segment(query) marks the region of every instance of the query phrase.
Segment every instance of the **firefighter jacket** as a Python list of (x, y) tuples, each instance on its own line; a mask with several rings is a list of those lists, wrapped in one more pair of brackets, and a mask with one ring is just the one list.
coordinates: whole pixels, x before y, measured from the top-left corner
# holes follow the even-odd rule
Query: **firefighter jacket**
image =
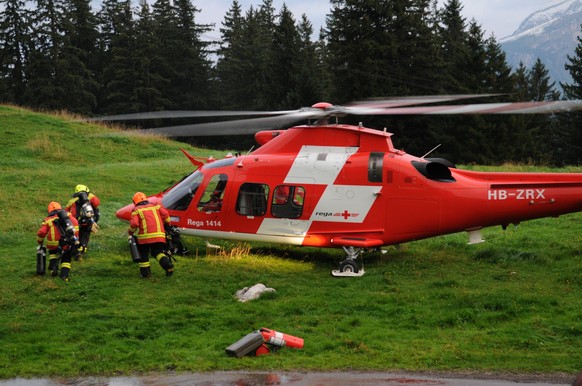
[[(40, 228), (37, 233), (37, 244), (42, 245), (45, 238), (46, 238), (46, 247), (50, 250), (56, 250), (59, 246), (61, 239), (61, 234), (58, 226), (56, 222), (58, 218), (56, 211), (53, 211), (44, 219), (42, 223)], [(74, 216), (70, 212), (66, 212), (69, 218), (74, 227), (75, 238), (76, 236), (78, 238), (79, 229), (78, 226), (78, 222)]]
[(127, 234), (136, 236), (138, 244), (159, 243), (157, 242), (166, 243), (165, 226), (170, 224), (170, 217), (168, 211), (159, 205), (150, 203), (146, 201), (137, 204), (132, 212), (130, 222), (130, 226)]
[[(76, 205), (79, 203), (79, 195), (75, 194), (67, 204), (65, 210), (71, 212), (74, 217), (79, 221), (81, 226), (90, 225), (90, 222), (85, 223), (85, 220), (81, 218), (80, 205)], [(97, 196), (92, 193), (88, 193), (87, 197), (90, 204), (95, 211), (95, 222), (99, 221), (98, 220), (98, 207), (100, 204), (100, 200)]]

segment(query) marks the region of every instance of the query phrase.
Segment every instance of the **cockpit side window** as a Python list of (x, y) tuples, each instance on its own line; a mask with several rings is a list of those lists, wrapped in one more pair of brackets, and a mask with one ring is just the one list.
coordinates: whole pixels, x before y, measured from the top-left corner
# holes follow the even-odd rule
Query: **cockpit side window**
[(198, 171), (195, 171), (167, 192), (162, 199), (162, 203), (165, 208), (173, 210), (183, 211), (187, 210), (196, 192), (202, 181), (203, 177), (202, 173)]
[(226, 174), (217, 174), (212, 176), (198, 204), (198, 210), (202, 212), (219, 212), (222, 207), (222, 203), (227, 180), (228, 179)]

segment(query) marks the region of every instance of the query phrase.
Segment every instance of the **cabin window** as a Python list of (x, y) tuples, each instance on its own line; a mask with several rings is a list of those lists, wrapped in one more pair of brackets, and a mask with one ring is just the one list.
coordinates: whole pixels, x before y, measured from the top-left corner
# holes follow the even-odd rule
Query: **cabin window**
[(275, 217), (284, 218), (298, 218), (302, 215), (305, 192), (304, 188), (300, 186), (280, 185), (274, 189), (273, 194), (271, 210), (271, 214)]
[(368, 172), (368, 178), (369, 182), (382, 182), (382, 173), (384, 153), (382, 152), (371, 152), (369, 157)]
[(227, 181), (227, 174), (217, 174), (212, 176), (198, 204), (198, 210), (202, 212), (219, 212), (222, 207), (222, 202)]
[(267, 184), (249, 183), (242, 184), (238, 194), (236, 208), (236, 212), (241, 215), (250, 216), (262, 216), (266, 213), (267, 205), (267, 200), (269, 193), (269, 188)]
[(203, 179), (202, 173), (198, 171), (195, 171), (173, 187), (168, 190), (162, 199), (162, 203), (165, 208), (173, 210), (183, 211), (187, 210), (195, 194)]

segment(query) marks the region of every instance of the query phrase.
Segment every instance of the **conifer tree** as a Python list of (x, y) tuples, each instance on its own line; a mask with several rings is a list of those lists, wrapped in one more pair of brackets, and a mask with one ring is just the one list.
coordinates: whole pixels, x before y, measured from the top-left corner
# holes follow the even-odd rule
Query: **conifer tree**
[(251, 43), (249, 47), (249, 57), (252, 61), (251, 70), (248, 74), (252, 82), (249, 88), (253, 102), (252, 109), (265, 110), (272, 110), (277, 108), (278, 102), (273, 99), (273, 89), (275, 81), (275, 58), (273, 48), (274, 37), (276, 21), (275, 9), (272, 0), (264, 0), (257, 11), (255, 18), (249, 18), (247, 26), (248, 32), (247, 37)]
[(405, 95), (413, 93), (431, 93), (439, 87), (434, 81), (435, 69), (438, 64), (433, 35), (434, 21), (431, 17), (431, 2), (427, 0), (401, 0), (388, 2), (344, 0), (333, 0), (331, 13), (326, 20), (325, 38), (327, 45), (329, 72), (333, 78), (332, 83), (335, 87), (332, 96), (337, 103), (363, 99), (374, 96)]
[(62, 50), (64, 45), (62, 32), (63, 28), (63, 21), (62, 16), (65, 12), (63, 1), (59, 0), (37, 0), (36, 7), (32, 13), (31, 33), (28, 61), (26, 69), (27, 86), (24, 96), (24, 103), (30, 106), (51, 109), (59, 109), (64, 108), (65, 94), (63, 79), (63, 69), (60, 65)]
[[(521, 142), (529, 145), (520, 159), (532, 159), (534, 162), (546, 164), (554, 164), (558, 162), (557, 158), (561, 157), (556, 151), (556, 146), (560, 146), (560, 130), (561, 125), (557, 115), (531, 115), (523, 118), (527, 123), (525, 132), (520, 138), (515, 138)], [(556, 90), (555, 83), (551, 79), (548, 71), (539, 57), (527, 74), (529, 83), (528, 92), (529, 96), (528, 100), (537, 101), (551, 101), (560, 99), (560, 92)]]
[(61, 52), (60, 65), (62, 66), (61, 77), (57, 80), (63, 84), (64, 98), (62, 108), (78, 113), (89, 114), (95, 110), (98, 89), (98, 85), (93, 75), (95, 68), (94, 56), (96, 49), (96, 27), (94, 16), (91, 11), (90, 0), (66, 0), (64, 6), (65, 13), (63, 19), (63, 44)]
[(449, 0), (439, 12), (439, 29), (438, 34), (440, 42), (439, 43), (441, 50), (440, 57), (444, 59), (443, 72), (441, 78), (442, 83), (440, 88), (446, 93), (452, 94), (473, 92), (468, 86), (469, 72), (472, 70), (466, 65), (466, 61), (469, 56), (467, 42), (467, 27), (466, 20), (461, 14), (463, 7), (460, 0)]
[(301, 81), (299, 78), (299, 59), (301, 56), (300, 36), (295, 24), (295, 20), (292, 14), (284, 4), (278, 17), (278, 24), (274, 27), (273, 44), (273, 79), (270, 99), (274, 102), (274, 108), (279, 109), (288, 109), (299, 106), (301, 102), (299, 91), (299, 85)]
[(152, 7), (153, 35), (153, 47), (155, 51), (155, 59), (151, 63), (151, 70), (157, 81), (155, 86), (163, 97), (159, 101), (162, 105), (152, 106), (154, 110), (163, 109), (174, 109), (175, 96), (172, 89), (174, 83), (178, 76), (177, 72), (177, 68), (173, 66), (172, 61), (177, 60), (176, 53), (176, 48), (179, 44), (177, 19), (177, 10), (170, 0), (156, 0)]
[(26, 10), (24, 0), (0, 0), (0, 9), (4, 9), (0, 14), (0, 102), (10, 102), (20, 104), (24, 102), (23, 97), (26, 88), (25, 73), (25, 63), (28, 58), (28, 53), (27, 49), (30, 45), (27, 38), (31, 35), (30, 28), (30, 12)]
[(101, 14), (102, 27), (105, 32), (103, 43), (105, 49), (103, 54), (102, 97), (99, 110), (106, 114), (113, 114), (135, 112), (137, 107), (134, 91), (136, 84), (134, 66), (135, 62), (134, 49), (135, 43), (133, 17), (130, 0), (107, 0), (104, 4)]
[(275, 23), (275, 16), (271, 0), (264, 0), (260, 7), (256, 10), (251, 6), (243, 18), (239, 3), (235, 0), (225, 18), (221, 32), (223, 36), (223, 42), (218, 52), (217, 72), (220, 84), (220, 95), (224, 96), (226, 108), (235, 108), (247, 110), (257, 110), (276, 109), (279, 104), (272, 100), (274, 84), (274, 68), (273, 43)]
[(222, 107), (226, 109), (247, 108), (243, 101), (246, 99), (245, 80), (242, 76), (244, 72), (245, 56), (244, 25), (244, 19), (242, 15), (242, 9), (238, 1), (234, 0), (230, 8), (225, 15), (220, 32), (222, 37), (220, 46), (217, 52), (218, 58), (216, 67), (218, 86), (218, 93), (222, 102)]
[(328, 77), (326, 76), (322, 60), (318, 53), (318, 45), (312, 41), (313, 26), (304, 13), (297, 28), (299, 35), (299, 51), (296, 86), (298, 90), (299, 100), (299, 104), (295, 106), (289, 105), (289, 108), (305, 106), (310, 106), (315, 103), (322, 101), (324, 99), (325, 91), (328, 87)]
[[(582, 124), (582, 113), (569, 113), (562, 116), (562, 132), (560, 136), (560, 142), (556, 143), (557, 150), (560, 156), (558, 161), (560, 163), (582, 164), (581, 156), (582, 152), (582, 131), (579, 129)], [(568, 62), (565, 64), (565, 68), (570, 74), (572, 81), (571, 83), (560, 83), (564, 93), (564, 96), (568, 99), (582, 99), (582, 37), (578, 36), (577, 40), (578, 42), (573, 55), (567, 55)]]
[(201, 35), (211, 30), (211, 26), (195, 24), (195, 14), (201, 11), (194, 7), (190, 0), (175, 0), (176, 12), (176, 31), (177, 35), (176, 44), (169, 53), (176, 76), (172, 80), (171, 86), (173, 106), (177, 109), (202, 109), (206, 108), (211, 95), (210, 80), (210, 62), (208, 58), (208, 49), (209, 43), (202, 41)]
[[(572, 81), (571, 83), (560, 83), (561, 86), (564, 92), (565, 97), (569, 99), (582, 99), (582, 37), (578, 35), (577, 42), (578, 42), (573, 55), (567, 55), (567, 63), (565, 64), (565, 68), (570, 74)], [(582, 25), (580, 30), (582, 33)]]

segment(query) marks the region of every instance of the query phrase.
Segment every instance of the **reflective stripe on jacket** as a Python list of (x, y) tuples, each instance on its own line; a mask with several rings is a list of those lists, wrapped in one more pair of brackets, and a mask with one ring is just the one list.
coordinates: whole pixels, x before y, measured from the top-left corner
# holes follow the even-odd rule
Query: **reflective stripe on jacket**
[[(54, 214), (49, 216), (44, 219), (38, 232), (37, 233), (37, 243), (42, 244), (46, 236), (46, 246), (49, 250), (53, 250), (58, 248), (61, 237), (61, 235), (57, 225), (55, 223), (58, 219), (58, 215)], [(73, 217), (71, 213), (67, 213), (74, 227), (75, 234), (78, 238), (78, 233), (79, 229), (77, 220)]]
[(136, 205), (132, 213), (130, 221), (130, 226), (128, 230), (128, 234), (132, 235), (136, 232), (137, 242), (141, 244), (155, 243), (159, 242), (166, 243), (166, 237), (164, 227), (165, 224), (170, 225), (170, 216), (166, 209), (158, 205), (147, 202), (145, 203)]

